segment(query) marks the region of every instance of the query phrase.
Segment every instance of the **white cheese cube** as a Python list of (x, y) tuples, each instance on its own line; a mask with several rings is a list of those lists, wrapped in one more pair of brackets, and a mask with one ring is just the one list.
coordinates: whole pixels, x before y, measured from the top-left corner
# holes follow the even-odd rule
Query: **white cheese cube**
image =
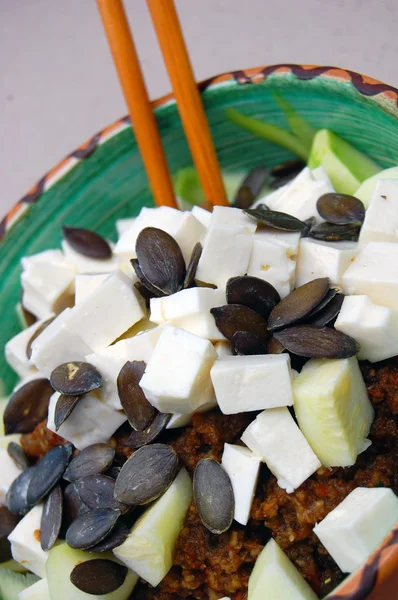
[(146, 396), (151, 403), (162, 412), (183, 413), (190, 413), (214, 399), (214, 392), (210, 376), (210, 370), (217, 358), (217, 354), (210, 342), (176, 327), (166, 325), (162, 332), (142, 378), (140, 384)]
[(122, 340), (101, 351), (86, 356), (85, 360), (96, 367), (102, 375), (103, 384), (101, 390), (101, 397), (109, 406), (116, 410), (122, 409), (117, 388), (117, 379), (121, 369), (127, 361), (144, 361), (148, 363), (164, 326), (159, 326), (128, 339)]
[(37, 581), (37, 582), (21, 591), (18, 595), (18, 600), (51, 600), (48, 586), (47, 579), (41, 579)]
[(256, 454), (262, 458), (278, 481), (278, 485), (289, 493), (293, 492), (300, 485), (322, 465), (314, 453), (289, 412), (287, 407), (264, 410), (247, 428), (240, 439)]
[(343, 277), (344, 273), (354, 261), (359, 251), (359, 247), (357, 243), (348, 241), (334, 242), (326, 242), (310, 239), (312, 238), (303, 238), (300, 242), (296, 270), (296, 288), (314, 279), (322, 277), (329, 277), (331, 284), (342, 287)]
[(249, 517), (252, 503), (256, 489), (260, 467), (261, 459), (246, 448), (241, 446), (225, 443), (222, 459), (222, 465), (226, 471), (230, 478), (233, 489), (235, 502), (234, 519), (243, 525), (247, 524)]
[(256, 230), (257, 226), (257, 222), (245, 214), (241, 209), (230, 207), (218, 206), (214, 206), (211, 218), (210, 227), (244, 227), (247, 233), (253, 234)]
[(282, 299), (291, 292), (294, 284), (295, 260), (291, 260), (288, 256), (284, 247), (267, 240), (258, 239), (254, 236), (252, 251), (247, 271), (247, 274), (264, 280), (272, 284), (278, 292)]
[(327, 184), (332, 188), (333, 187), (330, 179), (325, 169), (322, 165), (312, 170), (311, 169), (311, 173), (313, 180), (325, 182)]
[(269, 208), (273, 210), (274, 206), (277, 201), (284, 193), (287, 189), (290, 183), (289, 183), (280, 187), (274, 191), (267, 194), (257, 199), (251, 206), (251, 208), (255, 208), (260, 205), (265, 204)]
[(319, 523), (312, 529), (341, 570), (346, 573), (350, 573), (358, 569), (367, 559), (387, 535), (398, 521), (398, 499), (390, 488), (367, 488), (359, 487), (354, 490), (333, 510)]
[(77, 273), (112, 273), (118, 269), (120, 261), (120, 257), (113, 254), (109, 259), (98, 259), (89, 257), (82, 254), (75, 250), (66, 240), (62, 240), (61, 244), (64, 254), (67, 259), (74, 267)]
[(220, 410), (225, 414), (234, 414), (277, 407), (293, 405), (292, 380), (290, 369), (290, 356), (284, 353), (279, 355), (239, 356), (232, 356), (217, 360), (211, 370), (211, 377)]
[(364, 244), (372, 241), (379, 242), (398, 242), (398, 179), (380, 179), (377, 183), (372, 196), (370, 204), (365, 215), (365, 219), (360, 232), (359, 243)]
[(69, 325), (71, 329), (80, 335), (84, 342), (96, 352), (102, 350), (108, 346), (142, 318), (146, 313), (144, 300), (132, 285), (130, 280), (123, 272), (117, 271), (109, 276), (103, 283), (98, 286), (96, 293), (89, 296), (71, 310), (71, 315)]
[(360, 351), (357, 357), (361, 360), (368, 360), (371, 362), (377, 362), (398, 355), (398, 310), (394, 310), (383, 306), (376, 305), (366, 296), (362, 295), (345, 297), (338, 317), (335, 323), (335, 329), (339, 330), (353, 337), (360, 345)]
[(196, 276), (197, 280), (216, 285), (220, 288), (224, 288), (229, 278), (233, 276), (243, 275), (247, 273), (252, 247), (252, 242), (253, 236), (247, 233), (246, 227), (237, 227), (213, 226), (208, 229), (207, 235), (204, 240), (203, 251), (199, 261)]
[(35, 371), (33, 365), (29, 364), (29, 360), (27, 354), (27, 345), (34, 334), (45, 321), (47, 319), (43, 319), (36, 322), (9, 340), (5, 346), (5, 357), (8, 363), (22, 379)]
[(75, 271), (72, 264), (66, 260), (64, 256), (60, 250), (48, 250), (30, 257), (24, 257), (21, 261), (23, 269), (21, 280), (23, 291), (23, 304), (27, 310), (31, 312), (40, 319), (48, 318), (51, 313), (59, 313), (66, 308), (73, 305), (74, 285), (74, 281)]
[(174, 237), (181, 249), (186, 265), (189, 261), (194, 247), (198, 242), (202, 242), (206, 233), (206, 227), (198, 220), (194, 217), (190, 211), (183, 212), (183, 217), (180, 226), (173, 237)]
[(74, 332), (70, 327), (70, 323), (72, 315), (72, 309), (67, 308), (32, 342), (32, 351), (31, 362), (39, 371), (45, 377), (49, 378), (53, 369), (61, 364), (71, 361), (82, 361), (86, 355), (91, 353), (92, 349), (82, 340), (78, 333)]
[(318, 212), (316, 206), (319, 198), (326, 193), (334, 192), (333, 187), (328, 183), (322, 180), (318, 181), (311, 176), (310, 180), (300, 179), (301, 174), (292, 181), (284, 192), (273, 204), (272, 209), (292, 215), (303, 221), (314, 216), (316, 223), (323, 221)]
[(258, 557), (255, 564), (249, 579), (248, 590), (248, 600), (317, 600), (318, 596), (314, 592), (298, 570), (285, 553), (272, 538), (271, 538)]
[(192, 413), (189, 413), (185, 414), (172, 414), (171, 418), (166, 427), (166, 429), (174, 429), (187, 426), (191, 423), (192, 419)]
[[(8, 454), (7, 449), (8, 443), (13, 440), (9, 439), (7, 445), (5, 448), (0, 447), (0, 462), (1, 466), (0, 473), (0, 506), (6, 506), (6, 496), (10, 486), (13, 482), (21, 473), (21, 469), (19, 468)], [(5, 436), (6, 438), (9, 436)]]
[(219, 341), (214, 344), (214, 349), (215, 349), (217, 353), (219, 358), (223, 358), (228, 356), (232, 356), (232, 347), (229, 341)]
[(80, 303), (97, 289), (99, 285), (105, 281), (109, 277), (109, 273), (91, 273), (89, 274), (80, 274), (76, 275), (75, 280), (75, 305)]
[(169, 296), (159, 298), (155, 298), (150, 301), (150, 321), (157, 323), (162, 323), (167, 322), (191, 333), (210, 340), (224, 340), (225, 338), (216, 325), (214, 317), (210, 312), (211, 308), (227, 304), (225, 290), (221, 289), (201, 288), (197, 287), (184, 290)]
[(97, 443), (105, 443), (126, 420), (125, 414), (112, 409), (102, 400), (99, 392), (94, 391), (85, 395), (79, 401), (71, 414), (62, 424), (56, 432), (55, 428), (54, 417), (56, 405), (60, 394), (56, 392), (51, 397), (49, 405), (48, 415), (47, 428), (72, 443), (78, 450), (82, 450), (88, 446)]
[(174, 237), (183, 219), (183, 212), (169, 207), (149, 208), (144, 207), (132, 224), (124, 233), (120, 238), (115, 247), (114, 252), (118, 255), (130, 259), (136, 257), (135, 248), (137, 238), (142, 229), (149, 227), (155, 227), (167, 232)]
[(132, 226), (135, 220), (135, 218), (122, 218), (124, 219), (120, 219), (116, 220), (115, 225), (118, 237), (119, 240), (125, 232)]
[(398, 243), (384, 242), (370, 242), (363, 247), (359, 252), (354, 261), (347, 269), (342, 278), (343, 287), (346, 294), (353, 295), (363, 294), (368, 296), (370, 300), (376, 304), (389, 307), (394, 309), (398, 309)]
[(40, 543), (40, 532), (41, 518), (43, 510), (43, 504), (39, 504), (28, 512), (17, 525), (8, 537), (11, 544), (11, 550), (13, 558), (27, 569), (42, 578), (45, 577), (45, 564), (49, 553), (42, 550)]
[(194, 207), (193, 205), (191, 212), (194, 217), (207, 229), (209, 228), (211, 221), (212, 214), (211, 212), (200, 207), (196, 205)]

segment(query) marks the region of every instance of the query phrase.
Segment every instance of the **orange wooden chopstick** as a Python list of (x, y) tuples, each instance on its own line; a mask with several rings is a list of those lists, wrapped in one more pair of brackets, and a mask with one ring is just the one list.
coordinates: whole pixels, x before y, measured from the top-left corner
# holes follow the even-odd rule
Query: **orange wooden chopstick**
[(138, 57), (123, 5), (122, 0), (97, 0), (98, 6), (126, 102), (130, 115), (134, 131), (155, 201), (158, 206), (168, 206), (177, 208), (173, 187), (159, 133), (146, 88), (140, 66)]
[(192, 156), (207, 200), (214, 205), (228, 205), (219, 165), (206, 116), (195, 80), (173, 0), (147, 0), (147, 4), (150, 11), (166, 67), (168, 71)]

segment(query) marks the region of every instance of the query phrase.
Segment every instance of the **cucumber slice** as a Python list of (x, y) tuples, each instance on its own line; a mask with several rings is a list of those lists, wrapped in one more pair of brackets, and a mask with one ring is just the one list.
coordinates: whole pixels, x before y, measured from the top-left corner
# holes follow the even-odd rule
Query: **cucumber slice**
[(324, 129), (317, 132), (314, 138), (310, 156), (308, 160), (308, 165), (310, 169), (314, 169), (320, 166), (324, 167), (336, 191), (340, 193), (353, 194), (364, 180), (372, 176), (381, 171), (381, 167), (371, 159), (361, 152), (356, 149), (350, 144), (329, 130)]
[(113, 592), (105, 595), (94, 595), (83, 592), (73, 585), (70, 579), (70, 575), (74, 567), (82, 562), (94, 559), (103, 559), (116, 560), (112, 553), (90, 553), (73, 549), (65, 543), (61, 543), (51, 548), (46, 564), (46, 570), (49, 593), (50, 600), (128, 600), (138, 580), (138, 576), (129, 570), (123, 585)]
[(45, 579), (41, 579), (21, 592), (18, 597), (18, 600), (51, 600), (50, 598), (47, 580)]
[(307, 149), (310, 152), (313, 140), (317, 130), (307, 123), (285, 99), (277, 93), (275, 91), (274, 96), (275, 100), (284, 113), (291, 131)]
[(398, 179), (398, 166), (383, 170), (362, 182), (362, 183), (353, 195), (362, 201), (366, 208), (368, 207), (376, 184), (379, 179)]
[[(178, 171), (174, 179), (174, 185), (176, 196), (189, 206), (194, 205), (204, 205), (207, 201), (197, 172), (194, 167), (188, 167)], [(236, 173), (222, 172), (222, 177), (227, 196), (228, 202), (232, 203), (234, 197), (237, 190), (245, 177), (246, 173), (240, 172)], [(188, 207), (183, 204), (182, 208), (186, 210)]]
[(17, 573), (8, 569), (2, 569), (0, 572), (0, 596), (1, 600), (18, 600), (19, 594), (20, 592), (37, 582), (39, 578), (31, 573), (27, 574)]
[(248, 600), (317, 600), (317, 596), (288, 557), (272, 538), (266, 545), (258, 557), (249, 579), (248, 590)]
[(157, 586), (172, 566), (174, 548), (192, 498), (192, 482), (186, 470), (182, 469), (170, 487), (140, 518), (133, 527), (127, 540), (120, 546), (113, 550), (115, 556), (153, 586)]
[[(26, 573), (27, 571), (25, 567), (13, 559), (11, 559), (0, 563), (0, 569), (8, 569), (15, 572), (20, 573)], [(1, 578), (1, 573), (0, 576)]]
[(353, 465), (359, 453), (365, 450), (370, 444), (367, 438), (374, 414), (356, 357), (347, 359), (313, 359), (308, 362), (293, 382), (294, 402), (294, 409), (301, 430), (315, 453), (323, 465), (329, 467), (344, 467)]

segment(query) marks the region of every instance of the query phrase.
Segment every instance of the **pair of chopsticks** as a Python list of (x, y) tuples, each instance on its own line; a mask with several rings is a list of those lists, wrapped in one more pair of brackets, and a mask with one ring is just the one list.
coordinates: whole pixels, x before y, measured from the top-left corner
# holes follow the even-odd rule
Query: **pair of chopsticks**
[[(184, 129), (194, 162), (207, 200), (210, 204), (228, 206), (219, 166), (209, 127), (194, 77), (178, 17), (173, 0), (147, 0), (148, 5), (168, 73), (171, 81)], [(140, 66), (137, 53), (124, 9), (122, 0), (97, 0), (105, 31), (128, 108), (137, 141), (156, 205), (177, 207), (171, 179), (165, 155)]]

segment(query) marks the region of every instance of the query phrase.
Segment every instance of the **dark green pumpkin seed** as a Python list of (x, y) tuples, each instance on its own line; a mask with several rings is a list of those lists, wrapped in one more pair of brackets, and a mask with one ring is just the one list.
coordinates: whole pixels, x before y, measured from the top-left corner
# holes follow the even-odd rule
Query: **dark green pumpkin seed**
[[(145, 292), (144, 293), (152, 295), (149, 297), (162, 297), (166, 295), (150, 283), (143, 273), (140, 267), (137, 259), (131, 259), (130, 261), (137, 276), (140, 281), (139, 281), (145, 290), (143, 290), (139, 293)], [(146, 297), (142, 294), (144, 298)]]
[(99, 596), (110, 594), (119, 589), (123, 584), (127, 575), (127, 567), (112, 560), (104, 559), (94, 559), (86, 561), (80, 563), (71, 571), (70, 578), (71, 583), (78, 589), (84, 593)]
[(121, 513), (112, 509), (95, 509), (80, 515), (71, 523), (66, 533), (66, 542), (73, 548), (85, 550), (94, 546), (106, 538), (111, 533)]
[(188, 264), (184, 281), (183, 286), (184, 289), (190, 288), (194, 285), (197, 267), (203, 250), (202, 246), (199, 241), (194, 247)]
[(277, 179), (283, 179), (287, 177), (293, 178), (306, 167), (306, 163), (301, 159), (290, 159), (272, 167), (270, 173), (271, 177)]
[(146, 365), (145, 361), (127, 361), (120, 371), (117, 380), (117, 386), (119, 398), (123, 409), (131, 426), (136, 430), (143, 431), (148, 427), (155, 417), (155, 410), (146, 397), (139, 383), (145, 371)]
[(83, 255), (91, 258), (100, 259), (109, 259), (112, 255), (112, 250), (106, 240), (105, 240), (98, 234), (92, 231), (86, 229), (63, 226), (63, 234), (64, 238), (74, 250)]
[(126, 540), (129, 535), (130, 531), (126, 524), (119, 520), (116, 525), (112, 532), (102, 541), (98, 544), (92, 547), (87, 551), (97, 553), (106, 552), (110, 551), (119, 546)]
[(317, 209), (320, 216), (328, 222), (333, 224), (340, 225), (350, 224), (354, 223), (358, 225), (363, 223), (365, 216), (365, 208), (363, 203), (357, 198), (351, 195), (335, 193), (334, 192), (322, 195), (317, 202)]
[(21, 517), (17, 515), (10, 512), (6, 506), (0, 506), (0, 540), (7, 538), (10, 533), (11, 533), (18, 523), (20, 521)]
[(12, 458), (15, 464), (22, 470), (24, 470), (30, 466), (30, 463), (22, 447), (18, 444), (14, 442), (9, 442), (7, 449), (8, 455)]
[(156, 297), (158, 297), (140, 282), (142, 281), (138, 281), (133, 284), (135, 288), (144, 299), (146, 301), (147, 307), (149, 307), (149, 303), (151, 299)]
[(14, 433), (31, 433), (35, 427), (47, 417), (50, 398), (54, 391), (47, 379), (41, 378), (32, 380), (19, 388), (12, 394), (5, 410), (3, 418), (6, 435)]
[(54, 448), (49, 451), (34, 468), (34, 475), (29, 484), (27, 492), (27, 503), (32, 506), (35, 505), (48, 494), (61, 478), (64, 473), (69, 461), (72, 450), (72, 445), (62, 445)]
[(303, 356), (309, 358), (347, 358), (356, 355), (359, 350), (359, 346), (355, 340), (349, 336), (341, 332), (331, 328), (325, 327), (318, 327), (311, 325), (299, 325), (274, 333), (274, 337), (289, 351), (299, 356)]
[(259, 278), (250, 276), (237, 276), (229, 279), (226, 286), (226, 294), (228, 304), (237, 304), (246, 306), (258, 313), (263, 319), (267, 320), (271, 311), (280, 301), (280, 296), (276, 289), (269, 283)]
[(90, 509), (109, 509), (118, 510), (122, 513), (129, 511), (131, 507), (117, 501), (114, 495), (115, 485), (115, 481), (113, 478), (100, 474), (98, 475), (91, 475), (79, 480), (76, 484), (79, 495), (84, 504)]
[(28, 488), (35, 474), (36, 467), (30, 467), (22, 472), (12, 483), (7, 493), (6, 500), (7, 506), (10, 512), (14, 514), (21, 515), (27, 514), (34, 504), (29, 503), (27, 497)]
[(244, 210), (245, 214), (254, 219), (260, 224), (265, 225), (274, 229), (291, 232), (296, 232), (304, 230), (306, 228), (306, 224), (295, 217), (286, 213), (270, 210), (264, 210), (256, 208), (254, 209), (250, 209)]
[(58, 538), (61, 529), (63, 509), (63, 499), (61, 487), (56, 486), (47, 498), (44, 505), (41, 519), (40, 538), (41, 548), (45, 551), (49, 551), (53, 546)]
[(228, 530), (232, 523), (235, 503), (233, 489), (229, 476), (223, 467), (216, 461), (212, 458), (207, 458), (199, 461), (196, 467), (193, 480), (193, 491), (194, 499), (198, 512), (200, 518), (205, 527), (214, 534), (220, 534)]
[(304, 318), (316, 308), (326, 295), (329, 289), (330, 282), (328, 278), (318, 278), (307, 283), (297, 288), (282, 300), (272, 311), (269, 317), (268, 324), (272, 330), (279, 329), (286, 327)]
[(128, 439), (124, 444), (126, 446), (134, 449), (142, 447), (155, 441), (158, 437), (165, 429), (171, 418), (170, 414), (158, 412), (150, 425), (143, 431), (133, 431), (130, 435)]
[(301, 236), (302, 238), (309, 237), (310, 232), (315, 225), (316, 224), (316, 220), (315, 217), (311, 217), (307, 219), (304, 222), (306, 226), (301, 232)]
[(308, 236), (309, 237), (321, 241), (337, 242), (340, 241), (357, 241), (358, 239), (360, 229), (356, 224), (338, 225), (324, 222), (312, 228)]
[(280, 354), (286, 351), (284, 347), (273, 335), (270, 339), (267, 344), (267, 349), (269, 354)]
[(80, 361), (65, 363), (55, 368), (51, 373), (50, 380), (51, 384), (54, 389), (62, 394), (74, 396), (85, 394), (102, 386), (102, 377), (100, 373), (94, 366), (89, 363)]
[(136, 245), (136, 253), (139, 266), (144, 276), (153, 287), (168, 295), (175, 293), (181, 289), (184, 282), (186, 271), (185, 262), (180, 248), (176, 241), (167, 233), (160, 229), (152, 227), (147, 227), (140, 232), (137, 238)]
[(336, 288), (333, 288), (329, 289), (327, 293), (318, 305), (307, 315), (306, 319), (310, 320), (313, 317), (319, 312), (323, 310), (335, 296), (339, 290), (339, 288), (334, 287)]
[(338, 315), (341, 309), (344, 299), (345, 295), (338, 293), (333, 297), (323, 309), (317, 312), (313, 316), (309, 315), (308, 318), (310, 324), (317, 326), (324, 326), (330, 324)]
[(30, 361), (30, 359), (32, 355), (32, 344), (46, 328), (54, 321), (55, 317), (51, 317), (43, 322), (34, 333), (28, 342), (26, 351), (27, 357)]
[(257, 197), (269, 177), (269, 169), (264, 165), (260, 165), (250, 170), (237, 191), (233, 201), (233, 206), (242, 209), (248, 209)]
[(172, 447), (164, 444), (153, 444), (141, 448), (134, 453), (126, 462), (123, 466), (119, 475), (116, 480), (115, 493), (115, 497), (121, 502), (130, 505), (145, 505), (157, 498), (166, 491), (173, 481), (177, 474), (179, 465), (178, 457)]
[(268, 353), (267, 343), (260, 339), (252, 333), (242, 331), (238, 331), (233, 335), (232, 340), (232, 349), (234, 355), (259, 355)]
[(85, 448), (74, 457), (69, 464), (64, 474), (64, 479), (72, 482), (91, 475), (96, 475), (105, 471), (111, 466), (115, 455), (115, 451), (110, 445), (103, 443), (96, 443)]
[(79, 495), (76, 483), (71, 483), (66, 486), (64, 493), (64, 500), (63, 504), (64, 508), (64, 519), (68, 526), (79, 516), (89, 511), (89, 508), (84, 504)]
[(224, 306), (210, 309), (210, 311), (215, 319), (217, 327), (226, 338), (231, 341), (234, 334), (238, 331), (244, 331), (252, 333), (261, 339), (266, 339), (269, 334), (266, 321), (252, 309), (246, 306), (237, 304), (229, 304)]
[(54, 415), (54, 421), (56, 432), (59, 428), (71, 414), (79, 401), (82, 397), (82, 395), (73, 396), (69, 395), (61, 394), (57, 401), (55, 408)]

